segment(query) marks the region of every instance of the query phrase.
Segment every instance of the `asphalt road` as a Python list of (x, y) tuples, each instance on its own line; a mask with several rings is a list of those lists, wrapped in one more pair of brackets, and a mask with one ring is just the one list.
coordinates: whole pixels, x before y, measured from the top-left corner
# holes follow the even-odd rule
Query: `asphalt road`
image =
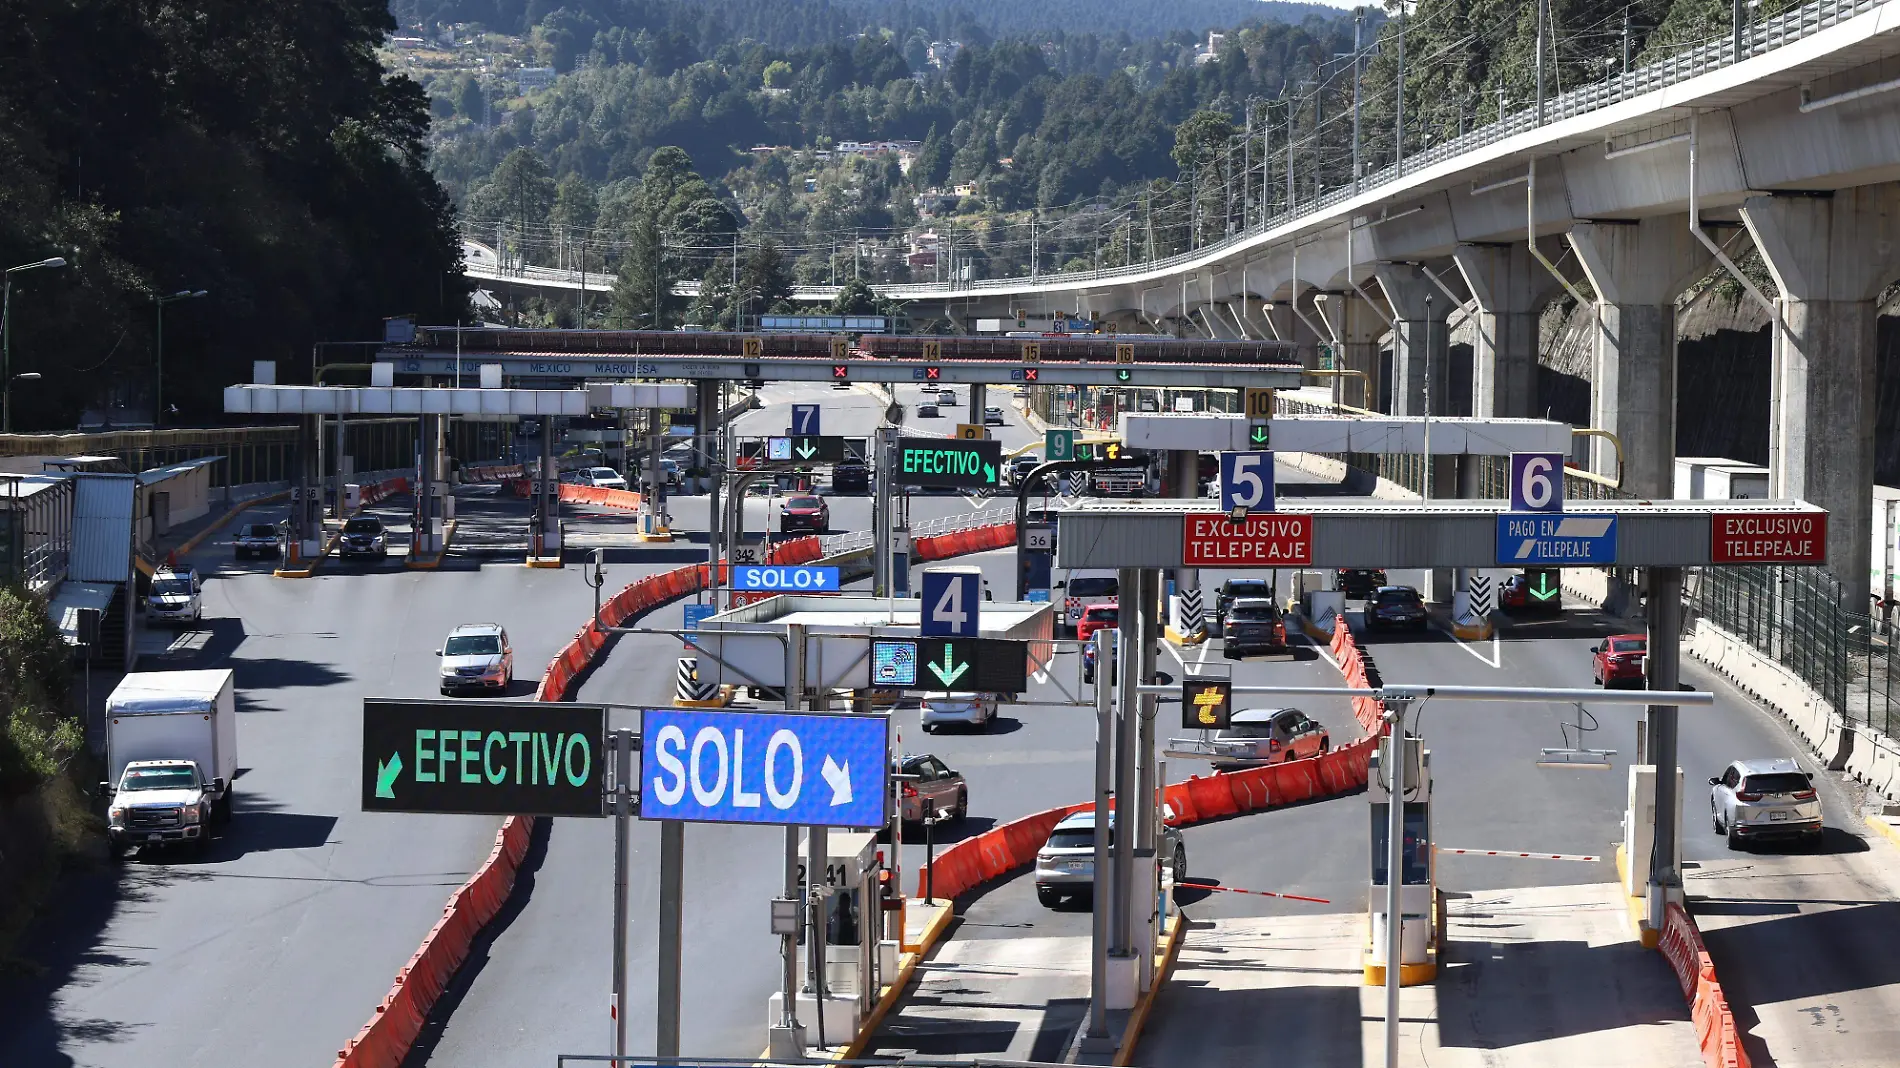
[[(144, 857), (74, 875), (24, 951), (36, 974), (10, 977), (0, 995), (0, 1064), (25, 1066), (195, 1064), (320, 1064), (365, 1022), (454, 889), (489, 852), (498, 820), (488, 817), (363, 814), (359, 809), (360, 699), (371, 696), (436, 697), (435, 649), (451, 626), (488, 619), (507, 626), (518, 654), (516, 698), (528, 698), (541, 668), (590, 611), (592, 594), (574, 572), (452, 562), (442, 572), (402, 572), (399, 563), (328, 565), (309, 580), (272, 579), (264, 562), (233, 563), (227, 527), (192, 556), (205, 582), (206, 638), (191, 662), (171, 661), (165, 667), (230, 665), (237, 671), (239, 769), (235, 817), (206, 857)], [(241, 521), (276, 517), (260, 511)]]

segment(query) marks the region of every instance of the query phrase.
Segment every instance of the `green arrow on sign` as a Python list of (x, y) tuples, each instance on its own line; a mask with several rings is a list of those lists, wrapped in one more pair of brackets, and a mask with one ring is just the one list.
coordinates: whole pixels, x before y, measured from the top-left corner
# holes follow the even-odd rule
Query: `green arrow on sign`
[(1538, 585), (1532, 587), (1531, 594), (1540, 601), (1548, 601), (1558, 596), (1561, 592), (1561, 586), (1551, 586), (1551, 580), (1549, 572), (1542, 572), (1538, 577)]
[(996, 474), (993, 466), (986, 463), (983, 467), (985, 481), (989, 483), (996, 483)]
[(399, 751), (387, 762), (379, 761), (375, 796), (379, 798), (394, 799), (393, 784), (402, 771), (403, 764)]
[(802, 440), (799, 445), (796, 451), (798, 456), (803, 459), (808, 459), (819, 451), (813, 447), (809, 440)]
[(970, 669), (970, 663), (956, 664), (953, 655), (953, 645), (945, 643), (942, 664), (932, 663), (926, 665), (947, 688)]
[(1255, 444), (1264, 444), (1268, 442), (1270, 432), (1268, 427), (1264, 425), (1254, 425), (1251, 430), (1251, 441)]
[(1125, 369), (1121, 369), (1116, 372), (1117, 380), (1123, 382), (1131, 381), (1132, 372)]

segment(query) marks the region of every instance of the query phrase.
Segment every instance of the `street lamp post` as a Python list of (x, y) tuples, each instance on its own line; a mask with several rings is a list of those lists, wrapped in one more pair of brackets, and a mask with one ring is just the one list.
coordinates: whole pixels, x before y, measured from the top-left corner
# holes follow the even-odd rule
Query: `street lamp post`
[(10, 296), (13, 273), (39, 268), (56, 268), (66, 266), (66, 261), (60, 257), (51, 257), (43, 260), (8, 268), (5, 272), (3, 289), (0, 293), (0, 433), (11, 433), (11, 388), (13, 377), (10, 367)]
[(153, 425), (155, 429), (161, 427), (164, 414), (163, 389), (163, 309), (166, 304), (182, 300), (204, 297), (208, 291), (200, 290), (183, 290), (167, 295), (159, 295), (154, 298), (156, 313), (156, 332), (155, 355), (156, 368)]

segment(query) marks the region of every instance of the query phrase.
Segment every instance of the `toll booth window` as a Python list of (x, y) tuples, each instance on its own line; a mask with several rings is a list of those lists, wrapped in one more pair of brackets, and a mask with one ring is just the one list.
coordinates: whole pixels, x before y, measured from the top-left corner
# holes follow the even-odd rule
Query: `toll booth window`
[[(1403, 881), (1405, 885), (1426, 885), (1430, 878), (1431, 843), (1429, 839), (1427, 805), (1422, 803), (1407, 803), (1405, 807), (1405, 831)], [(1386, 885), (1387, 840), (1388, 813), (1385, 804), (1369, 805), (1372, 819), (1371, 837), (1372, 849), (1372, 882), (1376, 885)]]
[(839, 888), (831, 891), (826, 905), (827, 945), (856, 945), (859, 941), (859, 909), (856, 890)]

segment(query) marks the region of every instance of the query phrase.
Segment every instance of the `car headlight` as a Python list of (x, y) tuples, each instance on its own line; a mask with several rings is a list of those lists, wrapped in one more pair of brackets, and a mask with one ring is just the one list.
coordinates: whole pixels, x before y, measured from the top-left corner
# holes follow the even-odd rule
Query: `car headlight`
[(188, 806), (181, 810), (181, 817), (182, 823), (188, 825), (197, 824), (201, 822), (203, 813), (198, 806)]
[(484, 671), (484, 676), (500, 676), (503, 672), (503, 665), (498, 663), (490, 666)]
[(114, 826), (119, 826), (123, 824), (125, 816), (125, 811), (124, 807), (117, 805), (112, 805), (108, 811), (108, 819), (110, 824)]

